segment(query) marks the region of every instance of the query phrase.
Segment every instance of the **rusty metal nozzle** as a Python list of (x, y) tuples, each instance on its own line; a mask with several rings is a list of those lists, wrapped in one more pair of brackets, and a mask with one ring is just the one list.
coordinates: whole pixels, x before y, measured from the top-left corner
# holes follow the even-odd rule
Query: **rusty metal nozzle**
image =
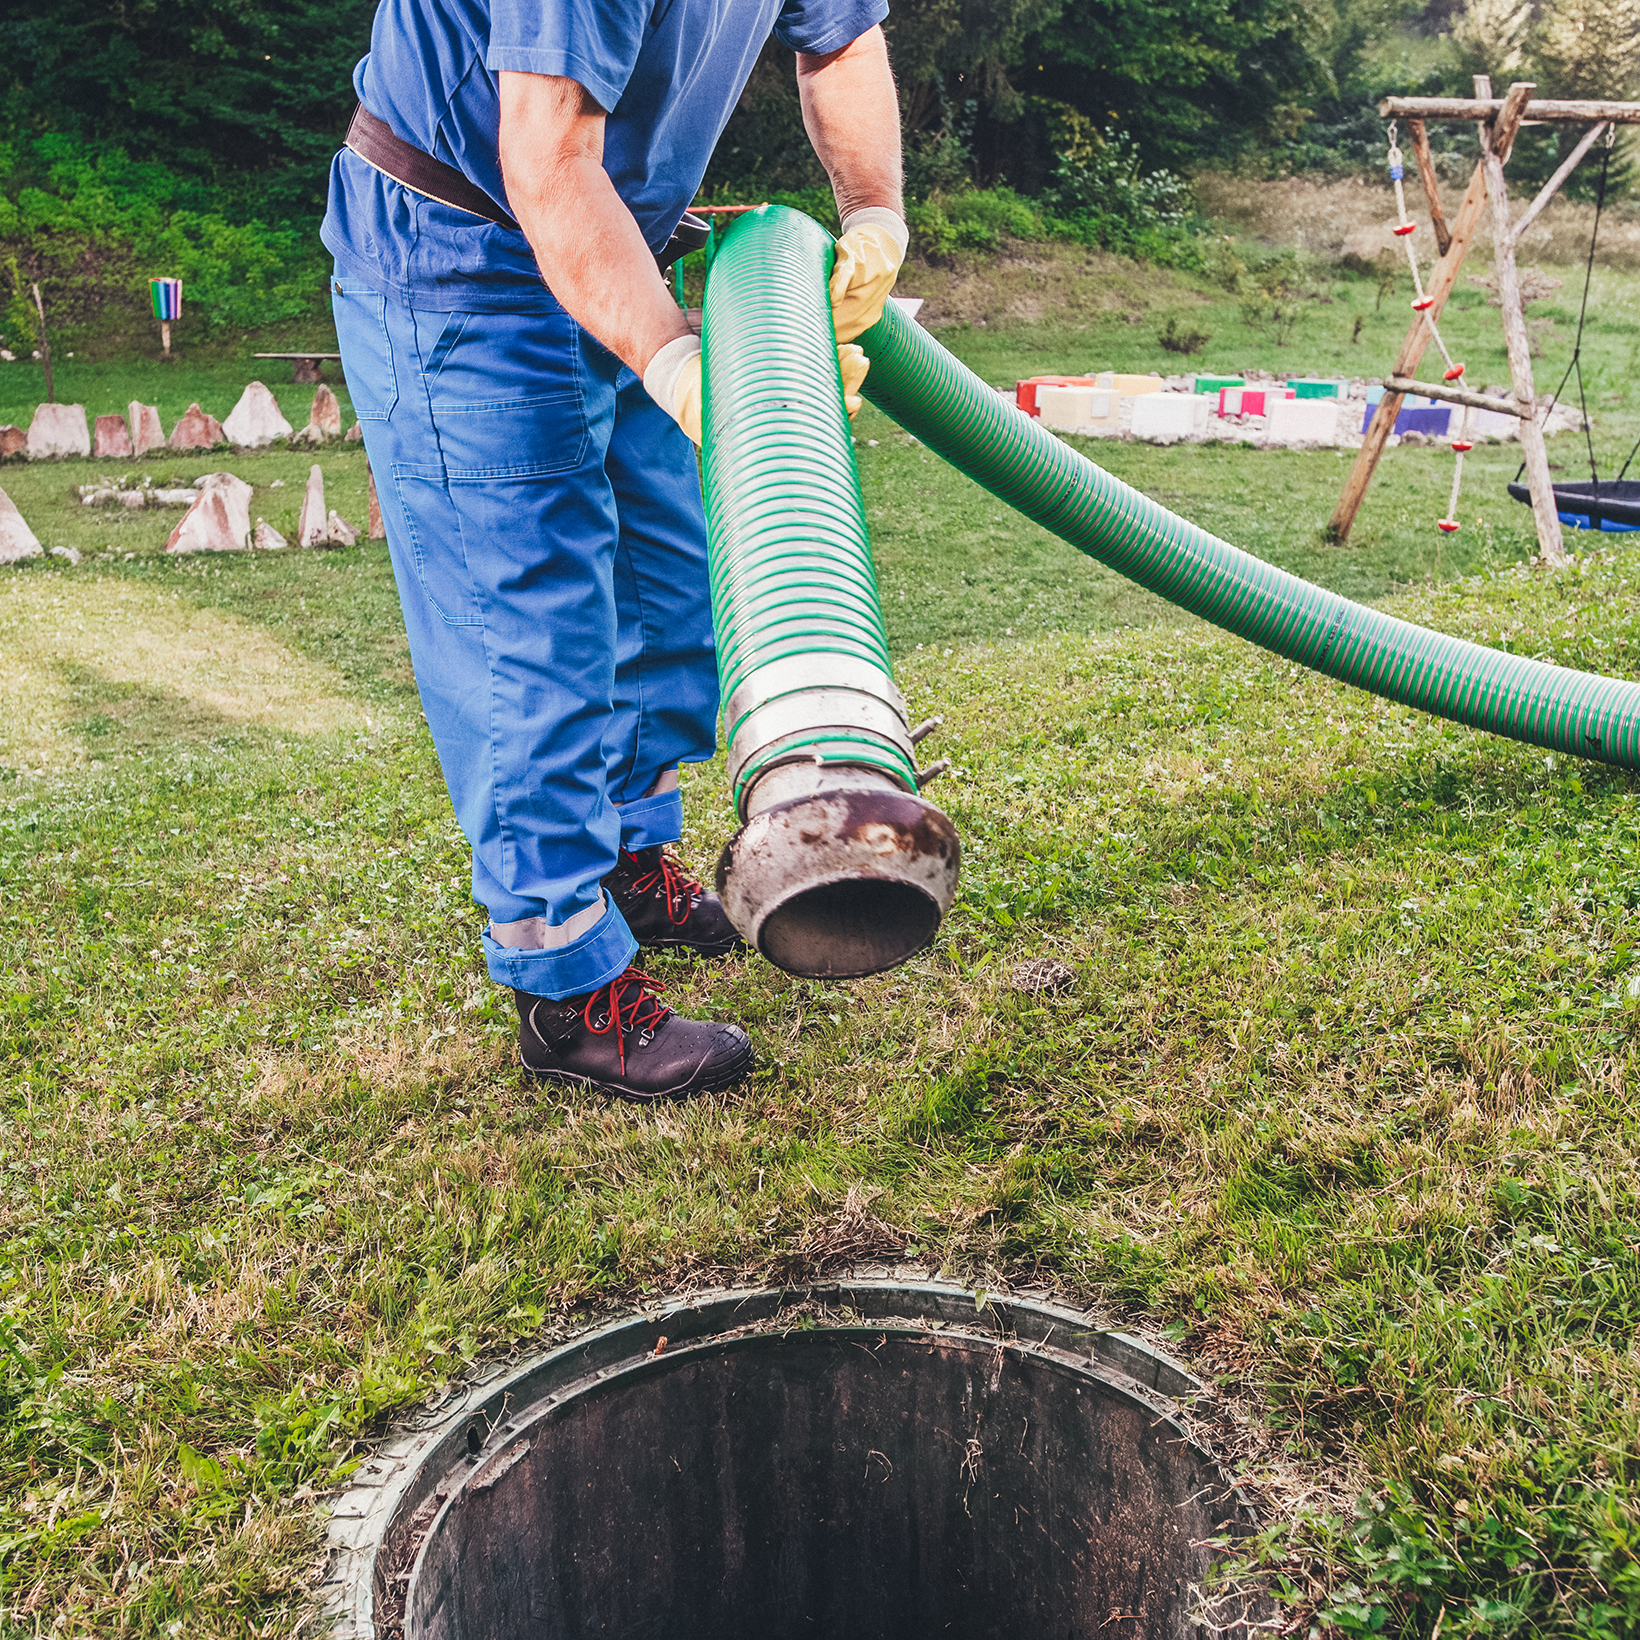
[(961, 849), (954, 824), (934, 805), (881, 773), (858, 765), (802, 762), (777, 765), (760, 777), (746, 799), (747, 822), (722, 851), (715, 880), (727, 914), (742, 936), (778, 967), (801, 977), (841, 979), (876, 973), (906, 960), (930, 944), (955, 897)]

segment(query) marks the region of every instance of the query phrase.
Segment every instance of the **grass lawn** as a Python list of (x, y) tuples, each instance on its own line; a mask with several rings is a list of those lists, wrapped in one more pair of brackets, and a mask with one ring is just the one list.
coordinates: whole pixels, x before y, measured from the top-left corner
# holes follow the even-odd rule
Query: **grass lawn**
[[(965, 838), (963, 895), (933, 951), (889, 976), (834, 986), (792, 980), (753, 958), (709, 970), (658, 962), (678, 1006), (747, 1024), (762, 1068), (741, 1093), (658, 1113), (535, 1089), (515, 1069), (511, 1001), (484, 978), (465, 856), (416, 703), (384, 548), (167, 560), (157, 553), (175, 514), (114, 519), (71, 504), (96, 462), (0, 471), (41, 538), (94, 556), (33, 562), (0, 577), (0, 1063), (0, 1634), (289, 1635), (308, 1607), (326, 1492), (391, 1416), (473, 1362), (574, 1313), (711, 1284), (817, 1272), (835, 1220), (879, 1223), (879, 1252), (991, 1288), (1028, 1279), (1161, 1340), (1211, 1379), (1228, 1452), (1271, 1523), (1259, 1556), (1287, 1580), (1293, 1620), (1353, 1633), (1626, 1635), (1640, 1632), (1640, 1138), (1632, 1076), (1640, 1009), (1640, 793), (1630, 776), (1462, 731), (1313, 677), (1174, 613), (1012, 516), (868, 411), (857, 428), (891, 638), (914, 711), (947, 719), (936, 746), (957, 768), (934, 792)], [(1625, 677), (1640, 672), (1637, 582), (1624, 547), (1556, 576), (1527, 571), (1527, 512), (1501, 497), (1510, 451), (1479, 451), (1464, 534), (1441, 541), (1448, 454), (1394, 451), (1349, 547), (1320, 544), (1343, 458), (1101, 444), (1090, 453), (1178, 510), (1280, 564), (1445, 630)], [(720, 765), (688, 773), (684, 854), (706, 870), (731, 829)], [(1047, 328), (997, 325), (949, 336), (995, 380), (1060, 347)], [(231, 460), (279, 528), (312, 457), (273, 453)], [(335, 507), (361, 521), (363, 454), (352, 446), (319, 453)], [(1047, 996), (1013, 989), (1014, 966), (1039, 954), (1066, 961), (1075, 983)], [(1086, 361), (1125, 364), (1125, 320), (1102, 319)], [(190, 478), (223, 463), (164, 459), (143, 469)]]

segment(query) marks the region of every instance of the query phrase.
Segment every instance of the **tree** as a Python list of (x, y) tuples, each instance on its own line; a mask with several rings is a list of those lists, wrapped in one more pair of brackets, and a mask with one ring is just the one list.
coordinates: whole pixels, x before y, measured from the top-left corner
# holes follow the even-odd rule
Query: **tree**
[(1119, 125), (1135, 134), (1149, 162), (1189, 168), (1211, 157), (1289, 136), (1309, 117), (1312, 98), (1330, 87), (1320, 56), (1321, 21), (1331, 9), (1278, 0), (1068, 0), (1059, 15), (1025, 42), (1026, 64), (1020, 77), (1030, 91), (1071, 105), (1100, 125)]
[(0, 101), (8, 130), (27, 132), (55, 130), (101, 146), (118, 146), (140, 160), (162, 160), (175, 171), (210, 181), (214, 194), (248, 192), (271, 214), (308, 213), (322, 203), (327, 161), (340, 142), (352, 100), (350, 70), (368, 48), (373, 0), (114, 0), (57, 0), (49, 6), (9, 7), (0, 20)]

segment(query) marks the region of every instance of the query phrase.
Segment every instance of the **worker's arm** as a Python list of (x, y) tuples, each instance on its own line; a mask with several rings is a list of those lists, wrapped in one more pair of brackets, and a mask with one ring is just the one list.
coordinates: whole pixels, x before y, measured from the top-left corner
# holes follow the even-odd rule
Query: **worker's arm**
[(820, 55), (797, 54), (797, 79), (805, 126), (813, 146), (832, 183), (840, 218), (844, 221), (860, 209), (883, 208), (903, 218), (901, 146), (899, 110), (883, 32), (879, 24), (837, 52)]
[(830, 285), (835, 329), (838, 343), (848, 343), (878, 322), (906, 252), (908, 236), (903, 214), (899, 108), (882, 29), (877, 25), (837, 52), (821, 55), (797, 54), (798, 82), (806, 129), (831, 182), (842, 224)]
[(567, 78), (504, 70), (499, 73), (500, 115), (499, 152), (509, 205), (527, 237), (549, 289), (574, 319), (640, 375), (663, 347), (690, 334), (685, 317), (668, 290), (633, 215), (616, 192), (602, 164), (606, 114), (578, 82)]

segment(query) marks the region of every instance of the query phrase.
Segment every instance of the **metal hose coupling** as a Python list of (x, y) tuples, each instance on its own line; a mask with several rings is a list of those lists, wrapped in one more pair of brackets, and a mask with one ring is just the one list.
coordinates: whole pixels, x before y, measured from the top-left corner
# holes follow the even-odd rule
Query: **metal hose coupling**
[(710, 544), (709, 564), (731, 786), (743, 826), (722, 853), (716, 880), (726, 911), (741, 934), (780, 968), (810, 978), (855, 977), (892, 967), (930, 944), (956, 893), (961, 847), (950, 819), (920, 795), (913, 745), (931, 725), (914, 730), (892, 675), (839, 371), (826, 286), (833, 255), (831, 236), (804, 214), (771, 206), (741, 215), (713, 256), (704, 309), (705, 398), (703, 480)]

